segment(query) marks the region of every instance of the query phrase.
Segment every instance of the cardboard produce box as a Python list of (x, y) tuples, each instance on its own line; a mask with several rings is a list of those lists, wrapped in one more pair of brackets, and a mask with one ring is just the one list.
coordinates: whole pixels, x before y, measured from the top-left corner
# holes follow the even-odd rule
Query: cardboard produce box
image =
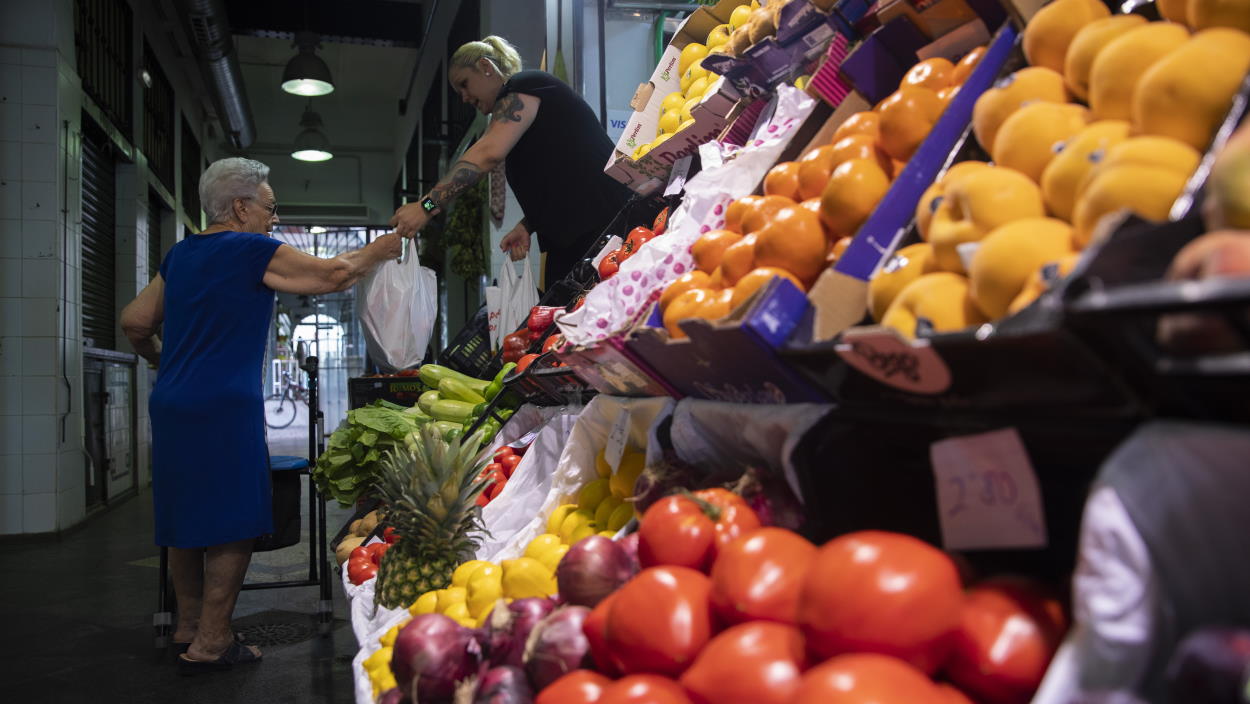
[(712, 55), (703, 60), (703, 67), (726, 77), (740, 94), (750, 97), (765, 95), (781, 83), (792, 80), (801, 74), (826, 51), (830, 43), (846, 24), (836, 12), (823, 10), (809, 0), (792, 0), (779, 11), (775, 35), (763, 39), (746, 50), (742, 56)]

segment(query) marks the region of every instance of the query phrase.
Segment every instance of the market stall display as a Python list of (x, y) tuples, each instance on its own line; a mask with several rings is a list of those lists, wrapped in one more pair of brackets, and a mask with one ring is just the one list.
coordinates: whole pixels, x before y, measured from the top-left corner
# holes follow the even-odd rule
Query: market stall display
[[(1064, 599), (1080, 553), (1078, 517), (1102, 462), (1152, 413), (1244, 419), (1247, 286), (1215, 276), (1246, 276), (1248, 127), (1236, 132), (1250, 101), (1250, 27), (1209, 0), (1147, 5), (1128, 13), (1095, 0), (1055, 0), (1033, 13), (1018, 5), (943, 0), (922, 11), (902, 3), (723, 0), (693, 12), (665, 50), (606, 171), (641, 193), (681, 193), (663, 219), (614, 223), (591, 262), (597, 278), (568, 303), (535, 306), (524, 326), (503, 338), (501, 361), (515, 364), (488, 382), (422, 366), (415, 408), (379, 404), (354, 411), (338, 442), (352, 471), (326, 476), (349, 501), (370, 490), (384, 499), (377, 536), (339, 545), (355, 607), (382, 606), (358, 631), (357, 701), (686, 702), (965, 702), (1013, 704), (1032, 701), (1081, 607)], [(534, 404), (511, 416), (491, 414), (504, 397)], [(1215, 637), (1200, 647), (1236, 648)], [(492, 435), (508, 443), (479, 448)]]

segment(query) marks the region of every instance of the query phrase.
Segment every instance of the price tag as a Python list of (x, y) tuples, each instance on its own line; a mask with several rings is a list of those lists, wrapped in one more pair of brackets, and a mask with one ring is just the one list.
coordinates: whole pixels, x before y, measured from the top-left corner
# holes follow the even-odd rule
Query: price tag
[(605, 448), (605, 460), (615, 472), (618, 468), (625, 449), (628, 443), (630, 424), (630, 412), (628, 408), (623, 408), (618, 416), (610, 431)]
[(927, 341), (919, 340), (911, 342), (904, 340), (891, 330), (880, 328), (870, 328), (862, 332), (849, 332), (844, 335), (841, 342), (835, 346), (835, 350), (846, 363), (866, 375), (883, 384), (913, 393), (928, 394), (942, 393), (951, 386), (951, 374), (949, 368)]
[(671, 171), (668, 183), (664, 192), (665, 197), (683, 192), (687, 179), (689, 170), (693, 159), (693, 155), (688, 155), (677, 160), (674, 164)]
[(1037, 479), (1017, 430), (1011, 428), (993, 432), (948, 439), (933, 444), (929, 450), (937, 489), (938, 507), (944, 546), (948, 549), (992, 549), (1045, 547), (1047, 543), (1045, 522)]

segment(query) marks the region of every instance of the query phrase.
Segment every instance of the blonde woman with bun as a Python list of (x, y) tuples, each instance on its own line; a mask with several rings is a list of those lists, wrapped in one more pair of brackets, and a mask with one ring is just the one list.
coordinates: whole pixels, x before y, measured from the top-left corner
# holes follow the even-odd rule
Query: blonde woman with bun
[(510, 252), (512, 260), (524, 259), (536, 232), (541, 251), (547, 255), (544, 279), (548, 286), (566, 276), (630, 196), (626, 187), (602, 173), (614, 147), (592, 109), (570, 87), (548, 72), (523, 69), (516, 49), (502, 37), (492, 36), (462, 45), (451, 57), (448, 80), (461, 99), (491, 119), (485, 132), (420, 201), (401, 206), (389, 222), (401, 236), (414, 237), (434, 215), (446, 210), (452, 201), (502, 162), (509, 182), (525, 216), (501, 241), (501, 250)]

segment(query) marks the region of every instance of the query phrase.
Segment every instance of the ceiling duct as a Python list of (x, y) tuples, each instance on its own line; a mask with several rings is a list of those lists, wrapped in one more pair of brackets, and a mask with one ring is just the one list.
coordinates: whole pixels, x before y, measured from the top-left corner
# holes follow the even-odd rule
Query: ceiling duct
[(185, 0), (178, 4), (185, 13), (196, 54), (213, 90), (220, 113), (222, 126), (228, 134), (231, 142), (236, 148), (245, 149), (255, 141), (256, 130), (234, 47), (223, 0)]

